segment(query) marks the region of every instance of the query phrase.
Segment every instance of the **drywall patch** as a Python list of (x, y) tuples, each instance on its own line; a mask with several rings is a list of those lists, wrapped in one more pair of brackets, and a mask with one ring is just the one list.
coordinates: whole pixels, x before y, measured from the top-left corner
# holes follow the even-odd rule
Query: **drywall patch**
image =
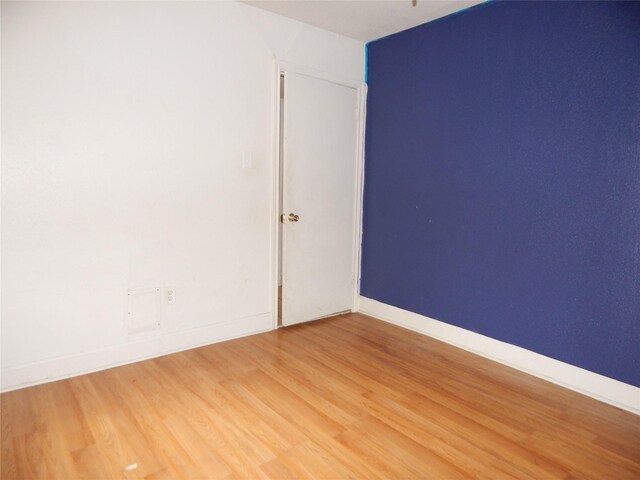
[(126, 313), (127, 329), (129, 334), (139, 333), (160, 328), (161, 324), (161, 289), (157, 287), (127, 290), (127, 309)]

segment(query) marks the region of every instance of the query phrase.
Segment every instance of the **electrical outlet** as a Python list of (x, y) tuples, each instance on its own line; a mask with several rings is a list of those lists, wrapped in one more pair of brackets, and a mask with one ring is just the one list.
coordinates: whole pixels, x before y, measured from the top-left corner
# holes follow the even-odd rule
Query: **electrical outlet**
[(176, 300), (176, 291), (175, 287), (165, 287), (164, 290), (163, 294), (164, 304), (167, 305), (171, 305), (175, 304)]

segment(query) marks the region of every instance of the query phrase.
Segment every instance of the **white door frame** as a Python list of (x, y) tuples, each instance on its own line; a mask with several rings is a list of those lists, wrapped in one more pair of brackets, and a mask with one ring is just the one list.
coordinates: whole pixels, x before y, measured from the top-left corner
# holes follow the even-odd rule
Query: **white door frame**
[(360, 280), (360, 268), (362, 229), (362, 214), (364, 175), (364, 144), (365, 130), (367, 85), (363, 82), (359, 82), (331, 75), (312, 68), (286, 62), (274, 60), (274, 69), (274, 133), (272, 137), (274, 142), (273, 151), (271, 203), (271, 280), (270, 284), (272, 321), (273, 329), (278, 328), (278, 265), (280, 261), (279, 254), (278, 232), (281, 209), (279, 194), (281, 186), (280, 181), (280, 136), (280, 75), (290, 72), (304, 75), (356, 89), (357, 93), (357, 138), (355, 167), (357, 183), (356, 188), (356, 198), (354, 204), (354, 237), (353, 254), (354, 262), (353, 271), (355, 276), (351, 311), (358, 311)]

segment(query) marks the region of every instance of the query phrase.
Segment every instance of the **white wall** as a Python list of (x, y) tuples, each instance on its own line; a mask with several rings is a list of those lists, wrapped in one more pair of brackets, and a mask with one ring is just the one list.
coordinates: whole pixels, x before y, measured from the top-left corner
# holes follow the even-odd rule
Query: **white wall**
[[(1, 369), (3, 390), (272, 328), (272, 211), (276, 89), (274, 59), (300, 64), (328, 75), (359, 81), (363, 80), (364, 44), (244, 5), (215, 2), (22, 3), (2, 2), (2, 270)], [(128, 288), (176, 286), (176, 305), (163, 307), (161, 330), (137, 335), (127, 334), (125, 299)], [(253, 153), (253, 169), (241, 169), (242, 151)]]

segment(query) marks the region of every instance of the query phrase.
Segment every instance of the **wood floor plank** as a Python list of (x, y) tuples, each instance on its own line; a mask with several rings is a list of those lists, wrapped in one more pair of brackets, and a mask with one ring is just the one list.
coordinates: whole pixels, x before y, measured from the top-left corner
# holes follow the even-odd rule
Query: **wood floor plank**
[[(123, 401), (127, 404), (147, 443), (155, 453), (164, 468), (160, 471), (147, 475), (148, 477), (173, 475), (177, 478), (181, 476), (188, 478), (196, 478), (206, 474), (194, 462), (189, 453), (171, 432), (164, 422), (168, 414), (157, 408), (150, 391), (148, 377), (140, 376), (140, 370), (132, 368), (109, 369), (110, 384), (123, 393)], [(181, 475), (175, 474), (180, 471)]]
[(369, 409), (372, 415), (399, 431), (403, 433), (435, 454), (460, 466), (466, 471), (473, 472), (474, 478), (486, 478), (490, 479), (507, 478), (513, 478), (532, 479), (536, 477), (512, 462), (504, 462), (499, 452), (484, 448), (484, 437), (493, 433), (484, 429), (478, 434), (470, 430), (460, 431), (456, 429), (450, 429), (450, 422), (439, 423), (439, 417), (430, 415), (426, 418), (414, 413), (411, 407), (402, 405), (391, 399), (382, 397), (375, 394), (370, 394), (366, 397), (371, 401)]
[(70, 478), (77, 478), (86, 480), (90, 480), (98, 478), (127, 478), (123, 469), (118, 467), (107, 458), (105, 446), (99, 443), (94, 443), (90, 445), (71, 452), (74, 464), (74, 468), (76, 476)]
[[(483, 453), (469, 451), (463, 443), (459, 448), (468, 456), (481, 459), (486, 453), (491, 456), (482, 462), (486, 465), (491, 465), (500, 470), (512, 472), (514, 478), (561, 478), (569, 470), (535, 451), (530, 450), (522, 445), (520, 437), (509, 437), (502, 425), (492, 423), (487, 426), (483, 420), (479, 421), (472, 411), (465, 411), (469, 415), (461, 414), (449, 408), (447, 404), (439, 404), (417, 394), (415, 394), (398, 403), (416, 415), (409, 417), (424, 431), (436, 430), (433, 434), (429, 434), (428, 438), (443, 431), (453, 436), (455, 440), (449, 440), (450, 445), (456, 445), (463, 440), (468, 441)], [(381, 400), (377, 402), (384, 405), (385, 401)]]
[(53, 478), (53, 473), (49, 470), (38, 434), (34, 432), (18, 435), (13, 438), (12, 444), (13, 450), (12, 455), (14, 455), (16, 467), (16, 478), (42, 479)]
[(347, 314), (250, 337), (225, 342), (104, 371), (0, 395), (1, 479), (136, 479), (155, 480), (203, 478), (227, 480), (252, 479), (282, 480), (303, 479), (511, 479), (616, 480), (640, 478), (640, 417), (422, 335), (358, 314)]
[(262, 465), (261, 468), (270, 479), (275, 480), (296, 480), (301, 478), (284, 465), (280, 459), (277, 458), (267, 463)]

